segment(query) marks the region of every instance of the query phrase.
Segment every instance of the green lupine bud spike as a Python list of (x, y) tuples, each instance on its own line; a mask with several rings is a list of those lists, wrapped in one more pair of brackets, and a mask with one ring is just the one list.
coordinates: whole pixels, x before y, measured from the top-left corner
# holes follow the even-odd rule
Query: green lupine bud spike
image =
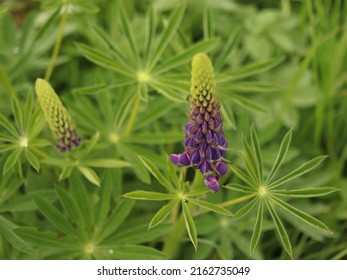
[(76, 127), (67, 111), (61, 101), (59, 97), (49, 83), (42, 79), (37, 79), (35, 84), (35, 88), (38, 99), (41, 107), (43, 111), (52, 133), (57, 143), (57, 148), (62, 152), (69, 150), (75, 146), (79, 146), (80, 140), (77, 136)]

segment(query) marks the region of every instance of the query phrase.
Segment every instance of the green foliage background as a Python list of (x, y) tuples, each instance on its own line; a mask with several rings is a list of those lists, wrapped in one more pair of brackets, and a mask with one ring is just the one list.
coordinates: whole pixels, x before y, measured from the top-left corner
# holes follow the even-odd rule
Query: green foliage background
[[(310, 259), (347, 259), (347, 164), (347, 98), (347, 6), (345, 1), (313, 0), (299, 1), (166, 0), (128, 1), (37, 0), (33, 1), (1, 1), (0, 9), (0, 259)], [(204, 186), (202, 176), (190, 169), (176, 168), (168, 161), (168, 155), (182, 151), (183, 126), (187, 121), (191, 58), (199, 52), (207, 52), (215, 68), (218, 96), (221, 101), (225, 135), (230, 145), (225, 157), (229, 162), (229, 173), (220, 180), (224, 188), (214, 195)], [(61, 153), (57, 150), (36, 97), (34, 85), (37, 78), (49, 80), (73, 118), (82, 141), (81, 146), (67, 153)]]

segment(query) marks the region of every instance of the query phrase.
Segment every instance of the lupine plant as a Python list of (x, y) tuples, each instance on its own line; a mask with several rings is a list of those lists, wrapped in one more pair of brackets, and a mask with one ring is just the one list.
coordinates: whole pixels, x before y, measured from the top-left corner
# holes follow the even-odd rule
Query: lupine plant
[[(345, 111), (347, 30), (344, 18), (347, 7), (338, 1), (331, 3), (323, 0), (293, 3), (289, 1), (271, 1), (267, 4), (257, 1), (191, 1), (121, 1), (42, 0), (34, 2), (18, 14), (12, 1), (1, 2), (0, 10), (0, 259), (343, 259), (347, 257), (346, 225), (346, 135), (341, 128), (346, 124)], [(326, 56), (331, 47), (335, 49), (333, 60)]]

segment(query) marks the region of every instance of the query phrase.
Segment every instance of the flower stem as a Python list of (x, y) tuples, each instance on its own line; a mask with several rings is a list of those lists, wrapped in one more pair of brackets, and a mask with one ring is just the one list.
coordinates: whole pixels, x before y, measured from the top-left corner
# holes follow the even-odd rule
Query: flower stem
[[(172, 229), (166, 237), (164, 242), (164, 246), (163, 251), (166, 254), (172, 259), (176, 259), (180, 251), (180, 246), (179, 246), (183, 238), (186, 231), (185, 226), (185, 222), (183, 213), (181, 213), (178, 219), (176, 217), (172, 217), (172, 220), (176, 222), (173, 227)], [(203, 182), (203, 178), (202, 174), (198, 171), (196, 171), (192, 186), (192, 189), (196, 189), (200, 187)], [(194, 205), (190, 204), (187, 206), (189, 207), (189, 211), (193, 214), (195, 207)], [(175, 213), (177, 216), (178, 212), (176, 208)]]
[(138, 113), (141, 102), (141, 97), (139, 92), (135, 98), (133, 109), (129, 118), (127, 125), (125, 129), (125, 133), (124, 134), (125, 136), (129, 136), (132, 131), (136, 118), (136, 117)]
[(68, 7), (66, 6), (62, 6), (63, 12), (61, 18), (60, 25), (58, 30), (58, 34), (56, 40), (51, 58), (47, 69), (45, 75), (45, 80), (48, 82), (53, 72), (58, 55), (60, 50), (64, 32), (64, 30), (68, 15)]

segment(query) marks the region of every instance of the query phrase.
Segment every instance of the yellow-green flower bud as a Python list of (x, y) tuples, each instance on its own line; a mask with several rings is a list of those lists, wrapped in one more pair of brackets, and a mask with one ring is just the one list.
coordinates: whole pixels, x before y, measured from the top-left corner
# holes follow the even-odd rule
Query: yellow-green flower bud
[(37, 79), (35, 86), (36, 93), (41, 107), (43, 111), (52, 133), (57, 143), (57, 148), (62, 152), (69, 150), (74, 146), (79, 146), (80, 140), (77, 136), (76, 127), (67, 111), (61, 101), (59, 97), (49, 83), (42, 79)]

